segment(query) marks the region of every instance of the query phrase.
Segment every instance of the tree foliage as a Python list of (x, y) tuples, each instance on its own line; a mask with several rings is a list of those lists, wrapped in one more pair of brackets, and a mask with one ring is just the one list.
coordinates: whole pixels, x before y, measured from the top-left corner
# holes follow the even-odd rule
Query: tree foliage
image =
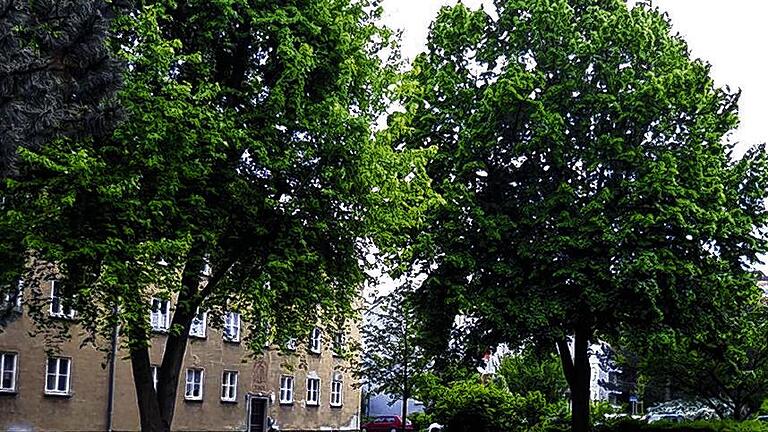
[(544, 396), (547, 403), (552, 404), (565, 400), (565, 395), (567, 388), (567, 384), (564, 378), (560, 362), (556, 355), (552, 354), (538, 355), (531, 350), (526, 350), (520, 353), (506, 356), (502, 359), (498, 373), (498, 379), (503, 382), (511, 393), (525, 396), (532, 392), (537, 392)]
[(757, 295), (754, 300), (738, 309), (727, 311), (718, 319), (712, 321), (713, 327), (693, 333), (685, 333), (668, 331), (655, 334), (643, 351), (640, 369), (655, 385), (668, 386), (671, 391), (680, 396), (705, 402), (722, 418), (747, 419), (759, 410), (763, 402), (768, 396), (768, 348), (765, 343), (768, 338), (768, 310), (764, 300)]
[(505, 432), (537, 430), (536, 426), (542, 424), (547, 410), (547, 404), (542, 394), (538, 392), (531, 392), (525, 395), (510, 393), (504, 386), (494, 382), (482, 384), (476, 376), (471, 379), (454, 382), (446, 386), (439, 385), (432, 388), (429, 393), (431, 402), (429, 411), (432, 418), (437, 422), (445, 426), (446, 432)]
[(407, 282), (387, 295), (376, 298), (366, 311), (362, 331), (363, 354), (358, 370), (362, 383), (375, 393), (397, 396), (403, 402), (404, 414), (409, 399), (416, 396), (422, 376), (429, 371), (432, 361), (419, 343), (420, 336), (415, 325), (415, 312), (409, 299), (411, 282)]
[[(59, 139), (50, 146), (20, 152), (19, 176), (3, 184), (6, 207), (0, 226), (4, 233), (23, 232), (19, 245), (36, 274), (25, 277), (38, 296), (27, 305), (41, 326), (49, 321), (40, 282), (59, 273), (64, 300), (77, 310), (80, 324), (97, 340), (119, 324), (130, 353), (143, 430), (169, 430), (172, 426), (178, 379), (190, 325), (198, 309), (209, 311), (209, 321), (216, 327), (227, 310), (239, 311), (246, 323), (251, 347), (258, 353), (270, 337), (278, 342), (305, 334), (320, 320), (333, 332), (351, 315), (364, 275), (358, 260), (372, 243), (388, 252), (416, 222), (425, 199), (419, 193), (426, 185), (421, 166), (425, 152), (394, 150), (386, 139), (373, 140), (370, 126), (380, 114), (393, 71), (375, 54), (390, 43), (390, 33), (374, 24), (377, 9), (368, 3), (343, 0), (310, 0), (284, 3), (258, 0), (239, 0), (222, 2), (145, 0), (115, 21), (117, 31), (111, 45), (129, 66), (119, 98), (127, 117), (111, 136), (100, 139)], [(151, 296), (175, 302), (155, 391), (150, 371), (148, 348), (152, 335), (149, 320)], [(3, 276), (18, 276), (18, 270), (10, 269)]]
[[(589, 341), (614, 338), (624, 329), (641, 332), (667, 326), (681, 328), (706, 318), (712, 309), (738, 307), (756, 283), (748, 269), (765, 249), (765, 151), (757, 147), (735, 160), (729, 133), (737, 124), (737, 93), (714, 86), (707, 63), (691, 58), (685, 41), (673, 34), (667, 17), (643, 2), (631, 7), (619, 0), (497, 0), (493, 13), (469, 10), (463, 5), (443, 9), (431, 28), (427, 53), (418, 57), (407, 80), (405, 110), (390, 121), (410, 125), (397, 138), (409, 148), (432, 146), (438, 150), (427, 171), (445, 204), (428, 214), (427, 230), (419, 234), (415, 260), (430, 272), (419, 294), (425, 332), (432, 332), (433, 347), (470, 359), (497, 342), (559, 344), (564, 371), (574, 402), (574, 431), (588, 428)], [(573, 356), (564, 342), (568, 335), (576, 336)], [(456, 316), (467, 318), (456, 326)]]
[(101, 0), (1, 0), (0, 5), (0, 126), (0, 177), (11, 175), (17, 147), (36, 148), (59, 136), (93, 135), (99, 137), (109, 134), (119, 113), (114, 102), (114, 92), (119, 88), (124, 65), (111, 55), (107, 46), (111, 19), (124, 5), (117, 1)]

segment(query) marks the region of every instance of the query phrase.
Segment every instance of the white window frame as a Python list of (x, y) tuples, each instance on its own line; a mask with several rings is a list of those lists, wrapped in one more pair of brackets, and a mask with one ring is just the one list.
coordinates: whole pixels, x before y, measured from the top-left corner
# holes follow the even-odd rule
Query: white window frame
[[(18, 366), (18, 353), (12, 352), (0, 352), (0, 393), (14, 393), (17, 391), (16, 386)], [(4, 385), (4, 378), (7, 373), (10, 373), (10, 385), (8, 386)]]
[(315, 327), (312, 331), (310, 337), (309, 349), (312, 353), (319, 354), (322, 352), (322, 331), (319, 327)]
[(221, 402), (237, 402), (237, 390), (239, 378), (239, 372), (231, 370), (224, 370), (222, 374), (221, 393)]
[(294, 376), (288, 375), (280, 375), (279, 400), (279, 404), (292, 404), (294, 401), (294, 396), (295, 380)]
[(339, 372), (336, 371), (332, 373), (331, 387), (330, 390), (330, 406), (335, 407), (341, 407), (343, 404), (343, 375)]
[[(152, 297), (150, 305), (150, 323), (153, 331), (160, 332), (167, 332), (170, 326), (170, 300)], [(158, 305), (159, 308), (155, 309), (155, 301)]]
[[(50, 316), (56, 317), (58, 318), (73, 319), (76, 313), (75, 309), (64, 305), (62, 297), (58, 293), (59, 289), (56, 287), (61, 283), (56, 280), (51, 280), (50, 301), (49, 310)], [(59, 307), (53, 308), (55, 303)]]
[(225, 314), (223, 318), (224, 322), (222, 336), (224, 341), (231, 342), (240, 342), (241, 318), (239, 313), (230, 311)]
[(320, 399), (320, 389), (321, 381), (319, 377), (313, 376), (308, 376), (306, 382), (306, 404), (314, 406), (319, 405)]
[(198, 308), (190, 326), (189, 336), (199, 338), (206, 338), (207, 328), (207, 312), (199, 312), (199, 308)]
[[(72, 359), (68, 357), (48, 357), (46, 361), (45, 388), (45, 394), (50, 395), (69, 395), (71, 388), (72, 364)], [(65, 388), (61, 389), (59, 385), (61, 377), (65, 377)], [(55, 388), (49, 388), (49, 377), (53, 377)], [(66, 374), (62, 373), (62, 363), (67, 363)], [(51, 369), (52, 361), (53, 359), (55, 365), (53, 372)]]
[[(204, 369), (200, 368), (187, 368), (185, 375), (185, 392), (184, 396), (185, 400), (194, 401), (202, 401), (204, 392)], [(195, 385), (199, 387), (199, 391), (197, 395), (194, 394)], [(200, 378), (196, 380), (197, 376)]]

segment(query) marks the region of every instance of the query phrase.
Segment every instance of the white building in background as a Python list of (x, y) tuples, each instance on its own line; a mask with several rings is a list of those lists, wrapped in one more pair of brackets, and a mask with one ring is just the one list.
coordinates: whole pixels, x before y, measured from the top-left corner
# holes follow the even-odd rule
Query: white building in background
[(621, 391), (617, 390), (615, 386), (618, 385), (618, 377), (621, 373), (621, 370), (609, 361), (600, 360), (607, 357), (611, 348), (607, 343), (603, 342), (590, 345), (590, 356), (589, 360), (591, 373), (590, 380), (590, 401), (605, 401), (614, 404), (618, 404)]

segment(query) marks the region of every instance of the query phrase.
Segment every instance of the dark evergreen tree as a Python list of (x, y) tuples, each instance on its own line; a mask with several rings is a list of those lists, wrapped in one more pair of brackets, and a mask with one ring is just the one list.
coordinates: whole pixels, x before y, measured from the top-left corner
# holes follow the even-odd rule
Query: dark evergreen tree
[(110, 130), (118, 111), (112, 97), (120, 84), (122, 64), (111, 54), (107, 45), (111, 18), (122, 5), (110, 0), (0, 0), (0, 174), (4, 177), (12, 173), (18, 147), (36, 148), (57, 136), (103, 135)]

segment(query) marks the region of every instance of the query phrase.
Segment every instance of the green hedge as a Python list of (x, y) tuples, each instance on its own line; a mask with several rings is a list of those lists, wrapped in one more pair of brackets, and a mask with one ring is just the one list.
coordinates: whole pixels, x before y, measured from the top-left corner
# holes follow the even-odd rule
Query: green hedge
[(538, 391), (525, 396), (511, 394), (507, 389), (492, 383), (484, 384), (471, 380), (452, 383), (437, 396), (431, 413), (434, 419), (445, 426), (444, 432), (518, 432), (529, 431), (539, 424), (546, 413), (547, 403), (543, 396)]
[(649, 424), (635, 420), (624, 419), (608, 424), (596, 426), (593, 432), (658, 432), (664, 431), (679, 432), (768, 432), (768, 423), (757, 421), (746, 421), (742, 422), (730, 421), (702, 421), (678, 423), (658, 422)]

